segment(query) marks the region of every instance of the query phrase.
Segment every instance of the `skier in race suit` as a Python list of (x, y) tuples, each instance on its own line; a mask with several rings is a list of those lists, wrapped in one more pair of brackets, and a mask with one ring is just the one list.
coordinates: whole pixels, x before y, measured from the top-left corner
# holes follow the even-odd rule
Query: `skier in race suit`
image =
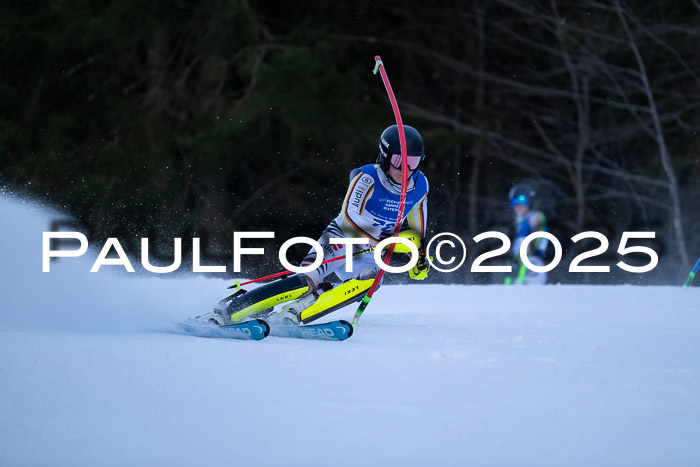
[[(525, 268), (520, 259), (520, 247), (525, 238), (532, 233), (539, 231), (547, 232), (546, 218), (542, 212), (532, 209), (531, 206), (536, 192), (527, 184), (517, 184), (510, 189), (509, 199), (515, 215), (515, 233), (511, 251), (514, 259), (514, 265), (515, 283), (531, 285), (538, 284), (545, 284), (547, 279), (547, 273), (537, 273)], [(544, 257), (549, 240), (540, 237), (534, 240), (529, 244), (527, 252), (528, 259), (536, 266), (544, 266)]]
[[(352, 272), (346, 272), (346, 258), (323, 264), (313, 271), (294, 275), (262, 286), (234, 299), (220, 312), (219, 325), (265, 315), (273, 306), (287, 302), (275, 318), (295, 324), (309, 322), (360, 299), (369, 288), (380, 269), (374, 260), (373, 250), (377, 243), (393, 234), (397, 220), (402, 184), (402, 160), (398, 126), (392, 125), (384, 130), (379, 140), (379, 154), (375, 164), (368, 164), (351, 171), (349, 187), (338, 215), (323, 231), (317, 242), (322, 246), (323, 261), (346, 255), (352, 256)], [(406, 199), (402, 222), (406, 221), (410, 229), (405, 236), (415, 243), (420, 252), (418, 262), (408, 275), (415, 280), (426, 279), (429, 267), (423, 244), (426, 232), (428, 182), (420, 169), (425, 157), (423, 139), (415, 128), (404, 124), (408, 164)], [(366, 243), (345, 246), (330, 243), (330, 238), (367, 238)], [(313, 247), (302, 262), (301, 266), (312, 264), (318, 256)], [(343, 282), (335, 287), (325, 281), (333, 272)]]

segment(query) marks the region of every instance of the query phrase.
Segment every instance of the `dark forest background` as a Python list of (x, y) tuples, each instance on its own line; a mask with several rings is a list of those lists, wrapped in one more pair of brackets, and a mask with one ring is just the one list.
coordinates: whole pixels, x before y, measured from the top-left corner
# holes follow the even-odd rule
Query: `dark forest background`
[[(419, 128), (425, 139), (427, 156), (424, 172), (430, 181), (429, 232), (456, 232), (471, 246), (467, 264), (450, 275), (433, 274), (429, 282), (491, 282), (496, 278), (468, 273), (472, 259), (494, 244), (476, 246), (470, 238), (489, 229), (511, 233), (513, 218), (506, 194), (514, 183), (527, 181), (537, 189), (536, 205), (548, 216), (549, 228), (565, 247), (562, 264), (550, 274), (550, 282), (681, 283), (700, 251), (700, 143), (700, 3), (696, 1), (559, 0), (523, 2), (513, 0), (422, 2), (135, 1), (2, 1), (0, 23), (0, 186), (41, 198), (71, 214), (99, 248), (107, 237), (115, 237), (138, 258), (142, 236), (160, 240), (156, 253), (168, 264), (173, 237), (203, 238), (208, 260), (230, 265), (232, 231), (273, 230), (278, 234), (270, 249), (297, 234), (315, 238), (339, 210), (351, 169), (376, 159), (378, 134), (394, 119), (381, 79), (371, 73), (377, 53), (382, 56), (405, 122)], [(660, 254), (661, 262), (653, 273), (633, 276), (614, 267), (622, 231), (655, 231), (658, 239), (646, 243)], [(598, 243), (572, 244), (570, 236), (588, 230), (600, 231), (610, 238), (609, 252), (585, 263), (611, 265), (611, 274), (567, 274), (572, 257)], [(275, 256), (245, 262), (248, 275), (274, 272), (280, 268)]]

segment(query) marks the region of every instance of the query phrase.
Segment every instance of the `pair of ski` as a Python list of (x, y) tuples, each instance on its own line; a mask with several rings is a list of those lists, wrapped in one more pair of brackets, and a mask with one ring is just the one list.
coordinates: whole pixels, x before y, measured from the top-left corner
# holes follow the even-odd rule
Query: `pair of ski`
[(264, 319), (253, 319), (248, 321), (226, 325), (221, 325), (199, 322), (192, 320), (178, 323), (178, 330), (182, 333), (200, 337), (241, 339), (246, 340), (261, 340), (269, 335), (279, 337), (324, 340), (335, 340), (340, 341), (348, 339), (353, 333), (353, 326), (345, 320), (338, 320), (320, 324), (310, 325), (276, 325), (270, 326)]

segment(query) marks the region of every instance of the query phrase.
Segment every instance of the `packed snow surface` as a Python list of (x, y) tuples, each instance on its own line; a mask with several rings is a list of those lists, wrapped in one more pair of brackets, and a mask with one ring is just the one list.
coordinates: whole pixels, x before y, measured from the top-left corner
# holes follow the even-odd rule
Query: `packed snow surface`
[[(41, 236), (53, 214), (38, 206), (0, 197), (2, 259), (0, 269), (0, 465), (122, 466), (127, 465), (402, 465), (698, 465), (700, 428), (700, 294), (698, 288), (614, 286), (551, 286), (535, 287), (414, 285), (384, 286), (375, 296), (350, 340), (343, 342), (310, 341), (270, 337), (260, 342), (188, 337), (171, 333), (173, 322), (207, 310), (226, 293), (227, 281), (197, 277), (164, 278), (131, 276), (106, 269), (90, 275), (94, 251), (79, 259), (67, 258), (52, 263), (51, 273), (41, 273)], [(330, 315), (351, 320), (354, 306)]]

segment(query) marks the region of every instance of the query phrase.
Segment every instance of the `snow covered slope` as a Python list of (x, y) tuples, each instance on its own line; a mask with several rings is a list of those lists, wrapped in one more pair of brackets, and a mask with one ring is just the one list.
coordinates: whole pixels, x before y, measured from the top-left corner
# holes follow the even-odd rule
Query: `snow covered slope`
[[(700, 435), (700, 291), (669, 287), (544, 286), (534, 287), (409, 285), (383, 287), (368, 308), (351, 339), (345, 342), (305, 341), (270, 337), (260, 342), (192, 338), (168, 333), (172, 322), (207, 309), (225, 294), (225, 281), (195, 277), (174, 279), (134, 278), (106, 271), (90, 275), (90, 259), (59, 260), (48, 274), (41, 273), (41, 231), (47, 229), (49, 212), (12, 200), (0, 199), (2, 261), (0, 267), (0, 465), (326, 465), (698, 465), (700, 457), (696, 441)], [(333, 317), (350, 319), (355, 309), (337, 311)]]

